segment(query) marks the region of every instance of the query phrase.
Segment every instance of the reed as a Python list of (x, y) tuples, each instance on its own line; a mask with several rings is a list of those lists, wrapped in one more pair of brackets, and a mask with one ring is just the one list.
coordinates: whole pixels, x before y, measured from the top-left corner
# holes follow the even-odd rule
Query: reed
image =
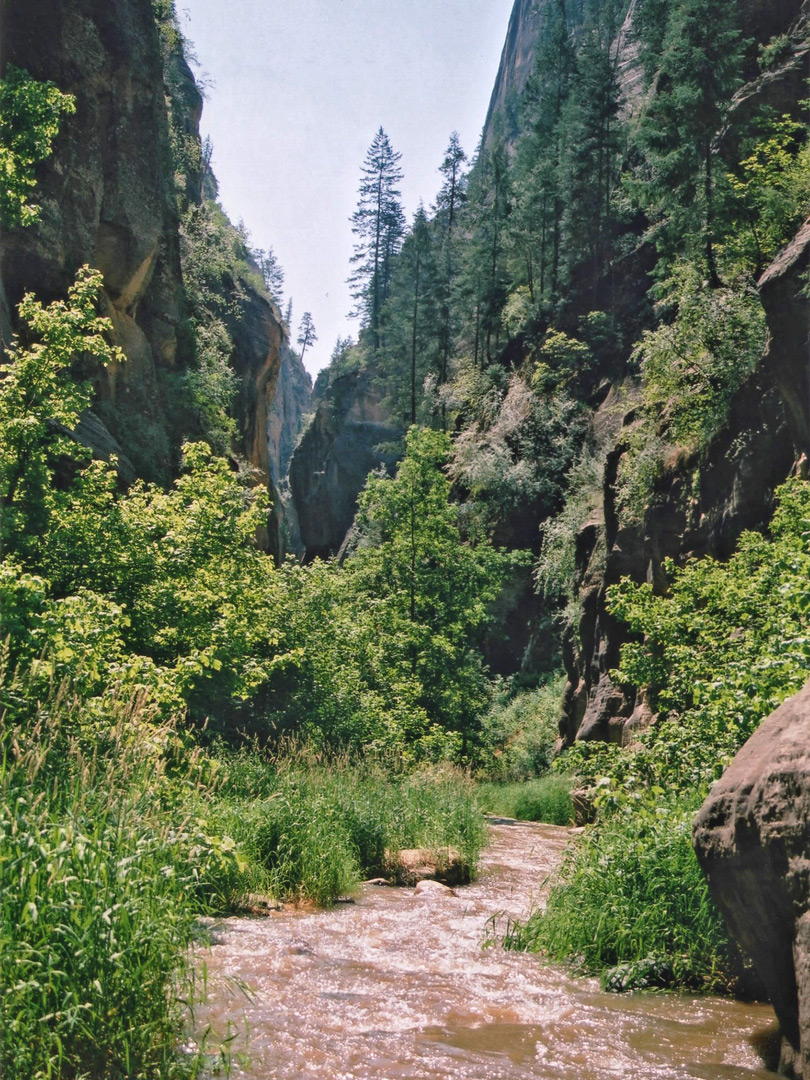
[(517, 783), (482, 783), (477, 786), (476, 799), (483, 810), (491, 814), (523, 820), (560, 825), (567, 825), (573, 822), (573, 806), (571, 796), (572, 780), (558, 773), (550, 773), (535, 779)]
[(74, 725), (82, 705), (63, 686), (41, 704), (39, 721), (30, 728), (3, 725), (0, 745), (0, 1074), (7, 1080), (50, 1078), (171, 1078), (193, 1075), (198, 1065), (175, 1050), (193, 985), (185, 957), (194, 932), (194, 912), (188, 897), (194, 883), (187, 861), (182, 829), (160, 814), (160, 793), (165, 781), (163, 749), (172, 732), (142, 724), (142, 703), (110, 701), (104, 753), (88, 751)]
[(621, 990), (667, 986), (706, 990), (726, 990), (737, 976), (722, 919), (711, 899), (691, 845), (691, 823), (695, 807), (672, 803), (614, 815), (601, 825), (589, 828), (571, 850), (550, 893), (546, 908), (536, 912), (524, 923), (511, 924), (504, 943), (509, 947), (544, 952), (553, 960), (565, 961), (576, 957), (575, 965), (582, 973), (601, 976), (606, 989)]

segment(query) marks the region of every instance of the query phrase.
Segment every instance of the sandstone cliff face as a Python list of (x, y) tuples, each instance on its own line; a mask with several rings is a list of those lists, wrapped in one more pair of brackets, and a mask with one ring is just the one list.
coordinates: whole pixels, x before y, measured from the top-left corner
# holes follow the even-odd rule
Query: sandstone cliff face
[(490, 149), (499, 136), (505, 137), (507, 141), (513, 140), (516, 134), (514, 112), (519, 97), (534, 69), (536, 48), (542, 24), (542, 5), (533, 0), (515, 0), (483, 131), (482, 142), (483, 149)]
[[(127, 368), (105, 374), (103, 392), (113, 403), (137, 387), (145, 424), (156, 427), (155, 443), (166, 443), (155, 371), (158, 366), (171, 367), (177, 362), (177, 328), (183, 317), (177, 214), (172, 200), (169, 141), (160, 50), (150, 0), (82, 0), (58, 5), (36, 0), (25, 5), (6, 2), (2, 10), (2, 64), (10, 62), (76, 96), (76, 115), (65, 119), (51, 158), (40, 168), (38, 196), (43, 209), (41, 222), (26, 230), (6, 232), (0, 259), (5, 295), (12, 310), (25, 291), (33, 290), (46, 301), (64, 295), (78, 267), (87, 262), (101, 270), (105, 281), (105, 307), (114, 324), (116, 338), (128, 357)], [(155, 460), (156, 474), (167, 462)]]
[[(810, 221), (764, 273), (759, 284), (769, 328), (768, 344), (761, 368), (735, 397), (726, 426), (707, 448), (701, 460), (687, 459), (674, 464), (665, 476), (642, 524), (622, 525), (615, 512), (614, 485), (624, 447), (621, 426), (606, 437), (615, 444), (606, 456), (602, 509), (577, 537), (580, 601), (578, 624), (569, 627), (564, 642), (564, 659), (569, 680), (565, 699), (563, 733), (565, 739), (604, 739), (621, 743), (631, 742), (638, 727), (651, 721), (643, 701), (628, 700), (613, 684), (608, 673), (617, 666), (626, 631), (606, 612), (605, 590), (624, 576), (648, 581), (662, 591), (667, 587), (662, 561), (709, 554), (722, 559), (730, 554), (742, 530), (764, 526), (770, 516), (774, 489), (787, 477), (797, 460), (807, 462), (810, 433), (810, 303), (802, 284), (810, 259)], [(612, 396), (595, 418), (594, 427), (609, 425), (608, 414), (617, 407)], [(693, 487), (693, 476), (700, 477), (696, 492)]]
[(270, 470), (273, 481), (277, 484), (286, 478), (292, 456), (306, 417), (312, 406), (312, 382), (298, 355), (286, 345), (281, 348), (279, 371), (274, 398), (268, 417), (267, 432)]
[[(602, 505), (576, 539), (580, 603), (577, 623), (568, 626), (562, 647), (568, 678), (561, 733), (564, 739), (602, 739), (627, 744), (652, 718), (643, 699), (630, 699), (612, 684), (608, 672), (617, 666), (626, 631), (606, 612), (606, 589), (625, 575), (664, 590), (663, 559), (706, 555), (727, 558), (743, 530), (765, 526), (770, 516), (774, 489), (788, 476), (795, 463), (807, 455), (810, 432), (810, 305), (802, 282), (810, 261), (810, 226), (809, 222), (760, 278), (759, 285), (770, 336), (761, 368), (735, 397), (725, 426), (699, 458), (680, 460), (670, 466), (642, 523), (621, 523), (616, 512), (614, 487), (632, 413), (628, 405), (626, 426), (616, 415), (616, 389), (594, 417), (594, 440), (606, 452)], [(733, 109), (742, 114), (765, 103), (775, 110), (797, 106), (799, 83), (807, 76), (808, 55), (807, 34), (810, 3), (791, 0), (775, 5), (752, 2), (742, 6), (747, 31), (764, 42), (777, 33), (788, 33), (793, 48), (776, 70), (754, 79), (738, 93)], [(626, 22), (619, 39), (617, 59), (631, 73), (635, 62), (632, 30)], [(626, 93), (639, 85), (631, 76)]]
[[(64, 295), (77, 270), (84, 262), (100, 269), (104, 277), (102, 309), (113, 321), (115, 340), (127, 356), (126, 364), (97, 373), (98, 404), (75, 434), (103, 457), (115, 452), (123, 460), (122, 477), (127, 482), (134, 474), (166, 482), (176, 469), (179, 444), (186, 432), (171, 411), (166, 382), (189, 362), (191, 351), (180, 259), (179, 225), (167, 105), (170, 88), (181, 131), (197, 141), (202, 99), (179, 48), (164, 60), (150, 0), (66, 0), (62, 2), (1, 0), (0, 67), (10, 62), (76, 96), (76, 115), (65, 118), (52, 155), (38, 170), (38, 199), (43, 209), (41, 221), (30, 229), (6, 232), (0, 254), (6, 341), (10, 331), (8, 314), (27, 290), (47, 301)], [(263, 294), (242, 282), (242, 308), (229, 327), (236, 346), (233, 363), (241, 379), (237, 413), (241, 451), (268, 484), (270, 473), (266, 428), (284, 336), (278, 314)], [(186, 197), (199, 201), (202, 177), (189, 174)]]
[(290, 466), (290, 485), (302, 543), (307, 559), (329, 556), (338, 552), (354, 520), (357, 506), (357, 495), (364, 485), (368, 473), (382, 465), (392, 469), (398, 457), (387, 444), (401, 440), (403, 432), (393, 426), (384, 402), (384, 387), (371, 368), (338, 376), (318, 401), (311, 421), (295, 449)]
[(766, 720), (744, 746), (702, 807), (694, 826), (695, 849), (713, 895), (735, 938), (750, 953), (779, 1019), (783, 1040), (780, 1072), (810, 1080), (810, 818), (810, 682)]

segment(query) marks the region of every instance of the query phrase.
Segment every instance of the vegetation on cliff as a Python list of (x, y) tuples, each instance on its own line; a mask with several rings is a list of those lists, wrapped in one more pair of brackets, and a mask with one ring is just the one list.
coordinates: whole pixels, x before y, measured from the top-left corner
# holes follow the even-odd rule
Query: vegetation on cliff
[[(172, 156), (169, 186), (178, 222), (185, 305), (181, 364), (163, 376), (178, 441), (157, 455), (164, 463), (183, 450), (173, 478), (160, 470), (124, 490), (112, 463), (90, 459), (71, 435), (93, 396), (91, 377), (121, 359), (96, 308), (99, 274), (82, 268), (66, 298), (46, 305), (27, 295), (0, 376), (0, 495), (3, 501), (0, 606), (3, 630), (0, 755), (0, 1066), (7, 1076), (172, 1076), (201, 1064), (174, 1056), (183, 1004), (195, 994), (182, 958), (200, 911), (223, 910), (254, 892), (329, 902), (381, 867), (388, 847), (454, 845), (471, 871), (484, 835), (469, 782), (448, 764), (469, 766), (493, 781), (519, 781), (549, 768), (559, 684), (552, 679), (526, 693), (489, 677), (483, 651), (504, 581), (534, 556), (548, 611), (557, 612), (575, 591), (576, 539), (602, 499), (607, 444), (592, 419), (616, 382), (628, 404), (612, 497), (621, 524), (641, 523), (672, 461), (689, 457), (695, 470), (763, 353), (764, 315), (752, 279), (808, 212), (807, 129), (799, 110), (735, 113), (733, 95), (756, 61), (731, 5), (705, 0), (639, 4), (636, 28), (646, 83), (643, 102), (623, 103), (614, 45), (626, 5), (615, 0), (545, 7), (535, 70), (520, 104), (511, 138), (480, 149), (470, 173), (455, 135), (441, 164), (442, 188), (430, 214), (421, 207), (405, 235), (397, 200), (398, 158), (380, 129), (369, 156), (356, 221), (359, 343), (339, 342), (329, 379), (372, 362), (385, 381), (391, 411), (407, 432), (397, 473), (370, 475), (360, 496), (355, 538), (345, 560), (274, 566), (257, 543), (267, 526), (268, 500), (240, 459), (234, 412), (236, 342), (252, 290), (281, 292), (281, 277), (270, 252), (256, 255), (211, 199), (203, 149), (187, 122), (181, 39), (169, 0), (155, 3), (163, 50)], [(580, 743), (556, 765), (590, 789), (599, 818), (552, 894), (547, 913), (512, 931), (511, 942), (578, 957), (587, 971), (613, 968), (610, 985), (718, 985), (729, 978), (727, 945), (697, 876), (685, 825), (699, 796), (762, 717), (807, 676), (808, 485), (786, 485), (768, 537), (746, 534), (732, 560), (666, 564), (668, 590), (625, 582), (610, 590), (609, 613), (628, 627), (616, 683), (644, 692), (657, 720), (632, 751)], [(7, 222), (31, 224), (30, 176), (71, 107), (62, 94), (10, 73), (0, 103), (28, 102), (12, 126), (1, 124)], [(509, 809), (568, 818), (567, 781), (554, 779), (509, 797)], [(490, 809), (505, 805), (491, 789), (478, 796)], [(780, 52), (774, 41), (761, 52), (764, 67)]]

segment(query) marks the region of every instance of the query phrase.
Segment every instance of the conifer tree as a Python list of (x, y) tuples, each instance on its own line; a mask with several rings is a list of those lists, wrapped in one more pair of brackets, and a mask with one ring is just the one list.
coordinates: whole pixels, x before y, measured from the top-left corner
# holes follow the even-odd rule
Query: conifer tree
[(427, 374), (432, 371), (437, 374), (440, 366), (441, 314), (436, 300), (437, 262), (431, 228), (421, 203), (415, 215), (412, 228), (405, 239), (396, 264), (391, 293), (384, 312), (386, 339), (384, 352), (388, 383), (395, 407), (410, 424), (416, 423), (420, 389)]
[(637, 188), (641, 203), (657, 226), (658, 247), (666, 257), (684, 250), (684, 240), (696, 242), (699, 250), (687, 254), (701, 254), (712, 286), (720, 284), (714, 245), (716, 189), (721, 170), (714, 168), (713, 141), (725, 122), (732, 93), (740, 83), (744, 46), (737, 23), (736, 6), (724, 0), (680, 0), (669, 12), (655, 94), (641, 125), (640, 139), (650, 170)]
[(536, 292), (553, 300), (558, 291), (562, 217), (564, 209), (561, 171), (564, 143), (562, 119), (574, 69), (574, 48), (566, 16), (565, 3), (547, 8), (534, 70), (525, 91), (523, 105), (523, 126), (525, 134), (519, 145), (514, 173), (515, 191), (515, 211), (510, 230), (510, 246), (518, 264), (512, 268), (516, 284), (526, 285), (533, 300)]
[(398, 185), (403, 175), (399, 165), (401, 154), (394, 151), (384, 130), (380, 127), (362, 164), (358, 206), (352, 217), (352, 228), (357, 240), (351, 262), (356, 266), (349, 279), (356, 306), (352, 314), (361, 318), (364, 327), (370, 330), (373, 352), (378, 352), (382, 342), (382, 310), (390, 288), (394, 259), (400, 248), (404, 231), (404, 218)]
[(506, 252), (508, 219), (511, 209), (512, 195), (508, 157), (502, 144), (497, 144), (489, 154), (479, 157), (469, 188), (469, 220), (471, 235), (465, 247), (461, 290), (466, 297), (474, 327), (473, 350), (475, 362), (481, 366), (492, 361), (493, 351), (498, 348), (501, 325), (501, 315), (507, 291)]
[(463, 168), (467, 158), (461, 146), (458, 133), (453, 131), (439, 171), (444, 179), (436, 200), (435, 213), (445, 220), (447, 235), (451, 232), (457, 220), (459, 206), (466, 199), (466, 175)]
[(565, 199), (562, 227), (564, 245), (562, 273), (568, 287), (585, 272), (585, 283), (595, 288), (607, 262), (612, 232), (612, 195), (618, 179), (621, 130), (618, 118), (620, 92), (615, 58), (610, 53), (615, 34), (615, 21), (611, 10), (586, 26), (577, 56), (576, 70), (571, 79), (571, 92), (561, 118), (565, 133), (565, 146), (561, 160), (562, 183)]
[(453, 131), (442, 163), (438, 168), (444, 179), (434, 207), (437, 221), (443, 226), (441, 254), (436, 264), (435, 298), (440, 310), (440, 369), (438, 373), (439, 383), (447, 382), (452, 332), (452, 317), (451, 298), (456, 268), (454, 233), (459, 217), (459, 211), (467, 201), (467, 175), (463, 168), (467, 161), (457, 132)]
[(314, 324), (311, 313), (307, 311), (303, 314), (299, 330), (299, 335), (297, 341), (301, 348), (301, 353), (300, 357), (302, 364), (306, 349), (317, 341), (317, 337)]

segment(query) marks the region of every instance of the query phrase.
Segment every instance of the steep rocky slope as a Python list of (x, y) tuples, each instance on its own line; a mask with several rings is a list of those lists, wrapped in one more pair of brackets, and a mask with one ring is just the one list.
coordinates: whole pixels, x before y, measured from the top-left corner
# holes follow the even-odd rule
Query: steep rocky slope
[(515, 0), (483, 130), (482, 145), (489, 149), (498, 138), (514, 139), (517, 132), (517, 106), (519, 98), (534, 69), (535, 50), (539, 37), (543, 5), (533, 0)]
[[(601, 442), (605, 463), (601, 506), (577, 537), (577, 571), (580, 595), (578, 618), (565, 633), (564, 656), (568, 676), (562, 733), (565, 739), (604, 739), (627, 744), (652, 719), (643, 696), (630, 697), (614, 686), (608, 673), (617, 666), (626, 631), (606, 612), (606, 588), (626, 575), (665, 591), (664, 559), (705, 555), (726, 558), (743, 529), (764, 527), (771, 513), (773, 492), (798, 462), (807, 461), (810, 306), (803, 284), (810, 248), (810, 226), (806, 225), (760, 277), (758, 284), (768, 323), (768, 344), (762, 365), (732, 400), (725, 426), (700, 453), (670, 461), (641, 522), (623, 522), (616, 508), (616, 478), (636, 414), (629, 404), (617, 417), (615, 392), (593, 418), (593, 437)], [(810, 4), (787, 1), (779, 5), (751, 2), (742, 6), (746, 29), (756, 41), (767, 41), (775, 34), (787, 34), (791, 45), (779, 66), (752, 79), (735, 96), (732, 120), (760, 106), (796, 111), (802, 83), (808, 74), (808, 32)], [(633, 68), (633, 35), (626, 21), (617, 44), (617, 63)], [(731, 139), (732, 124), (723, 138)]]
[(267, 430), (270, 469), (274, 484), (278, 484), (287, 477), (292, 455), (308, 414), (312, 406), (312, 381), (298, 355), (286, 344), (281, 350), (279, 372), (276, 385), (276, 390), (268, 417)]
[(357, 506), (357, 497), (369, 472), (381, 465), (391, 468), (398, 458), (389, 444), (401, 440), (403, 432), (392, 423), (385, 401), (385, 388), (372, 367), (338, 376), (316, 402), (312, 419), (294, 451), (290, 466), (292, 502), (300, 531), (300, 538), (307, 558), (327, 557), (339, 550), (353, 522)]
[[(98, 404), (77, 430), (76, 437), (104, 456), (117, 453), (125, 481), (136, 475), (165, 482), (177, 468), (180, 439), (198, 434), (194, 417), (176, 407), (177, 384), (193, 357), (181, 263), (175, 169), (167, 103), (172, 96), (176, 128), (199, 148), (198, 125), (203, 101), (178, 44), (164, 57), (150, 0), (67, 0), (57, 5), (39, 0), (24, 4), (3, 0), (0, 64), (12, 63), (76, 96), (76, 114), (65, 118), (52, 157), (38, 169), (38, 196), (43, 209), (41, 221), (31, 229), (6, 231), (0, 253), (3, 339), (8, 341), (15, 305), (27, 290), (47, 301), (63, 296), (77, 269), (86, 262), (104, 274), (103, 310), (113, 321), (115, 338), (127, 357), (121, 368), (97, 372)], [(285, 339), (278, 313), (261, 289), (247, 281), (233, 284), (237, 299), (230, 327), (235, 346), (232, 363), (240, 379), (236, 411), (238, 452), (245, 456), (266, 484), (271, 481), (266, 429)], [(201, 175), (190, 169), (185, 181), (187, 198), (201, 200)]]

